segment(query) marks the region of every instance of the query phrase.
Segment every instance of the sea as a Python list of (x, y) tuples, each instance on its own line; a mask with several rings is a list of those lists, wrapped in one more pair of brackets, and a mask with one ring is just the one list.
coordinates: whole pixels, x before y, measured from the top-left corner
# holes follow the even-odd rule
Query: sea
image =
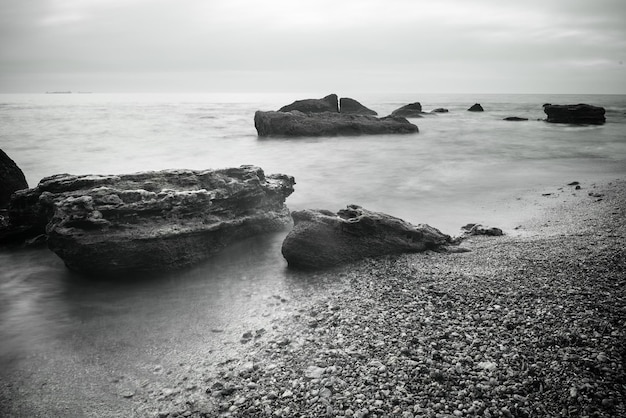
[[(44, 177), (59, 173), (82, 174), (116, 174), (178, 168), (201, 169), (233, 167), (248, 164), (259, 166), (267, 173), (283, 173), (296, 177), (295, 191), (285, 202), (292, 211), (308, 208), (339, 210), (350, 203), (393, 215), (415, 224), (426, 223), (450, 235), (460, 235), (460, 227), (470, 222), (499, 227), (509, 234), (523, 234), (520, 224), (543, 207), (535, 201), (577, 180), (584, 187), (626, 176), (626, 95), (474, 94), (354, 94), (338, 96), (351, 97), (383, 116), (406, 104), (420, 102), (425, 112), (445, 107), (448, 111), (409, 120), (420, 128), (417, 134), (300, 138), (257, 137), (253, 119), (256, 110), (275, 110), (296, 100), (324, 96), (330, 92), (301, 93), (125, 94), (0, 94), (0, 146), (23, 170), (31, 188)], [(183, 368), (237, 359), (243, 332), (271, 328), (278, 318), (298, 312), (291, 299), (333, 290), (333, 284), (316, 274), (291, 271), (279, 252), (286, 231), (244, 240), (201, 264), (179, 271), (105, 280), (70, 272), (59, 258), (45, 248), (0, 248), (0, 411), (22, 416), (123, 416), (154, 380), (166, 383)], [(564, 104), (587, 103), (606, 108), (606, 124), (583, 126), (546, 123), (543, 103)], [(529, 119), (520, 123), (502, 120), (510, 115)], [(473, 103), (480, 103), (485, 112), (467, 112)]]

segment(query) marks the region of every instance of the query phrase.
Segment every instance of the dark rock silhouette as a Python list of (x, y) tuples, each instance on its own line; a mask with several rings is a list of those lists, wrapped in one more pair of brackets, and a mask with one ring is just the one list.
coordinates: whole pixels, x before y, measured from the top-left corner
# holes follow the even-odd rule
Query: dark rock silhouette
[(335, 94), (331, 94), (321, 99), (310, 99), (298, 100), (288, 105), (284, 106), (279, 109), (280, 112), (290, 112), (296, 110), (305, 113), (337, 112), (339, 112), (338, 96)]
[(506, 121), (528, 121), (528, 118), (518, 117), (512, 116), (514, 117), (507, 117), (502, 120)]
[(543, 108), (547, 116), (546, 122), (557, 123), (582, 124), (604, 124), (606, 120), (605, 115), (605, 108), (586, 104), (559, 105), (544, 104)]
[(376, 116), (377, 112), (366, 107), (356, 100), (349, 98), (341, 98), (339, 104), (340, 113), (345, 114), (369, 115)]
[(272, 136), (287, 136), (291, 137), (314, 136), (336, 136), (340, 135), (347, 136), (373, 134), (386, 134), (391, 133), (395, 134), (414, 133), (419, 131), (417, 126), (400, 117), (390, 117), (378, 118), (373, 116), (344, 114), (331, 112), (306, 114), (298, 111), (286, 112), (270, 112), (256, 111), (254, 121), (259, 136), (263, 137)]
[(0, 148), (0, 209), (6, 208), (9, 204), (11, 196), (15, 191), (29, 188), (23, 172), (11, 158)]
[(431, 113), (448, 113), (449, 111), (448, 109), (444, 108), (436, 108), (431, 111)]
[(32, 224), (40, 228), (45, 225), (49, 248), (62, 258), (68, 267), (74, 270), (101, 274), (118, 272), (172, 269), (192, 264), (208, 257), (234, 241), (258, 234), (280, 230), (291, 222), (285, 199), (293, 192), (294, 178), (280, 174), (266, 176), (260, 167), (242, 166), (235, 168), (199, 171), (189, 170), (170, 170), (120, 175), (85, 175), (79, 176), (64, 174), (44, 178), (36, 188), (16, 192), (11, 204), (10, 219), (16, 226)]
[(415, 118), (422, 117), (423, 112), (422, 107), (420, 102), (416, 102), (414, 103), (408, 104), (399, 108), (394, 110), (391, 114), (393, 116), (397, 116)]
[(290, 267), (305, 269), (315, 269), (329, 267), (352, 262), (368, 257), (409, 252), (419, 252), (431, 249), (436, 249), (451, 243), (451, 237), (427, 225), (413, 225), (400, 219), (383, 213), (373, 212), (356, 205), (350, 205), (345, 209), (341, 210), (336, 214), (326, 210), (306, 210), (293, 212), (294, 228), (283, 241), (282, 252)]
[(475, 104), (471, 106), (468, 110), (469, 111), (477, 112), (481, 112), (485, 110), (483, 108), (479, 103), (475, 103)]

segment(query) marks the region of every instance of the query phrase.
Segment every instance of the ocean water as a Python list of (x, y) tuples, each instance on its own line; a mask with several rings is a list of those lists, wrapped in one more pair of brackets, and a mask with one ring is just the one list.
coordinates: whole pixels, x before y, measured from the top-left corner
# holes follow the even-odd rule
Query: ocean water
[[(58, 173), (109, 174), (176, 168), (206, 169), (255, 164), (269, 173), (284, 173), (296, 177), (295, 193), (286, 200), (290, 209), (323, 208), (335, 211), (351, 203), (397, 216), (413, 223), (426, 223), (454, 236), (469, 221), (502, 227), (511, 234), (532, 208), (524, 204), (524, 196), (579, 181), (585, 185), (626, 175), (626, 95), (463, 95), (375, 94), (349, 95), (383, 116), (403, 105), (419, 100), (425, 111), (444, 106), (449, 112), (410, 120), (420, 128), (419, 134), (308, 138), (257, 138), (253, 120), (255, 110), (274, 110), (299, 98), (320, 97), (324, 94), (245, 94), (133, 95), (77, 94), (0, 95), (0, 147), (22, 168), (32, 188), (42, 177)], [(198, 360), (213, 361), (235, 354), (239, 335), (249, 328), (270, 326), (270, 320), (291, 310), (287, 296), (331, 285), (317, 282), (315, 275), (290, 272), (280, 254), (283, 233), (246, 240), (205, 263), (183, 271), (117, 281), (98, 281), (67, 271), (60, 260), (46, 249), (0, 250), (0, 376), (0, 406), (35, 415), (47, 410), (61, 411), (65, 416), (98, 416), (97, 408), (125, 408), (132, 400), (120, 397), (121, 385), (154, 378), (158, 368)], [(607, 108), (607, 123), (600, 126), (576, 126), (544, 123), (542, 104), (589, 103)], [(481, 103), (486, 112), (466, 112), (475, 101)], [(502, 121), (507, 116), (527, 117), (525, 122)]]

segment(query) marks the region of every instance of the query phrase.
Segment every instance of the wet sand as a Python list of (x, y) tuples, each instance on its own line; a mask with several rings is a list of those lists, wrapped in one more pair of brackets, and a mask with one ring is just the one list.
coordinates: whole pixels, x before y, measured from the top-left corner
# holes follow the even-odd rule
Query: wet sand
[(452, 254), (430, 252), (371, 260), (317, 274), (316, 279), (327, 284), (326, 289), (285, 296), (282, 304), (291, 308), (291, 314), (275, 319), (271, 328), (242, 333), (239, 353), (217, 364), (185, 364), (170, 372), (170, 381), (147, 384), (133, 393), (133, 415), (167, 417), (185, 416), (300, 417), (339, 416), (353, 417), (562, 416), (625, 416), (626, 240), (626, 181), (620, 180), (604, 184), (565, 185), (524, 197), (526, 204), (542, 206), (543, 214), (521, 222), (517, 229), (502, 237), (472, 237), (462, 245), (472, 252)]

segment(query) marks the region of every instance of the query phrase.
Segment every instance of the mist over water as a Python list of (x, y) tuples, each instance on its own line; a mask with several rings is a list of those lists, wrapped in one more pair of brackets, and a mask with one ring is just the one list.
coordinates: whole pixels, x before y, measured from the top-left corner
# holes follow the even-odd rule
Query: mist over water
[[(59, 173), (84, 174), (112, 174), (172, 168), (208, 169), (253, 164), (270, 173), (284, 173), (296, 177), (295, 193), (286, 200), (290, 209), (323, 208), (335, 211), (352, 203), (400, 217), (412, 223), (426, 223), (454, 235), (467, 222), (479, 222), (511, 230), (528, 212), (509, 203), (531, 190), (561, 186), (575, 180), (586, 183), (625, 176), (626, 170), (626, 96), (502, 95), (350, 95), (383, 116), (403, 105), (420, 100), (425, 111), (444, 106), (449, 112), (410, 120), (420, 128), (419, 134), (324, 138), (257, 138), (253, 120), (255, 110), (274, 110), (299, 98), (320, 97), (325, 94), (225, 95), (105, 95), (96, 94), (42, 95), (0, 95), (0, 146), (23, 170), (31, 188), (43, 177)], [(241, 332), (267, 326), (272, 318), (291, 309), (280, 298), (322, 286), (313, 275), (289, 272), (279, 252), (284, 233), (246, 240), (207, 262), (183, 271), (115, 281), (98, 281), (68, 271), (60, 259), (46, 249), (0, 250), (0, 365), (3, 384), (0, 394), (13, 393), (10, 384), (22, 385), (22, 402), (66, 396), (69, 405), (118, 399), (115, 375), (154, 378), (152, 371), (157, 365), (224, 357), (236, 349)], [(600, 126), (574, 126), (544, 123), (543, 103), (589, 103), (607, 108), (607, 124)], [(64, 383), (53, 389), (33, 389), (61, 376)], [(475, 101), (481, 103), (486, 112), (466, 112)], [(503, 122), (506, 116), (527, 117), (527, 122)], [(73, 393), (71, 387), (90, 382), (82, 393)]]

